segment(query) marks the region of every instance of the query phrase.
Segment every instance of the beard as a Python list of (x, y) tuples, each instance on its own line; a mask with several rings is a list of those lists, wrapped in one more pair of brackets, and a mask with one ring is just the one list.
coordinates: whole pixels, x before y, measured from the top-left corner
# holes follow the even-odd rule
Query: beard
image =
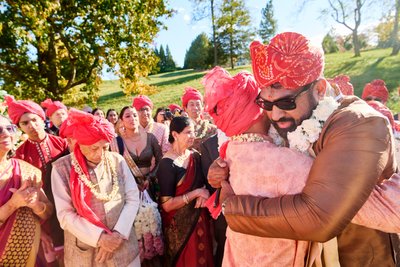
[[(309, 111), (302, 116), (297, 120), (293, 118), (289, 117), (284, 117), (279, 119), (278, 121), (270, 120), (272, 124), (277, 131), (280, 136), (286, 140), (287, 140), (287, 134), (296, 130), (299, 125), (305, 120), (310, 118), (312, 114), (312, 113), (317, 106), (318, 105), (318, 101), (310, 94), (308, 94), (308, 102), (310, 107)], [(280, 128), (278, 125), (279, 122), (289, 122), (292, 124), (288, 127), (284, 128)]]

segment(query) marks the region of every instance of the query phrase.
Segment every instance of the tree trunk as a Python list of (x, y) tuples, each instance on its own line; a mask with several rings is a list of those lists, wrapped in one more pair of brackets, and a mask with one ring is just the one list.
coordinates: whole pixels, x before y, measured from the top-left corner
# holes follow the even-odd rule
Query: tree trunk
[(357, 30), (353, 30), (353, 41), (354, 51), (354, 55), (355, 57), (359, 57), (361, 56), (360, 51), (360, 45), (358, 37)]
[(216, 28), (215, 24), (214, 7), (214, 0), (211, 0), (211, 13), (212, 21), (213, 37), (213, 41), (214, 59), (214, 66), (217, 66), (218, 64), (217, 43), (216, 45)]
[(394, 27), (393, 25), (392, 39), (393, 49), (391, 55), (396, 55), (398, 54), (400, 49), (400, 45), (398, 35), (399, 26), (398, 28), (399, 21), (400, 5), (400, 0), (396, 0), (395, 10)]

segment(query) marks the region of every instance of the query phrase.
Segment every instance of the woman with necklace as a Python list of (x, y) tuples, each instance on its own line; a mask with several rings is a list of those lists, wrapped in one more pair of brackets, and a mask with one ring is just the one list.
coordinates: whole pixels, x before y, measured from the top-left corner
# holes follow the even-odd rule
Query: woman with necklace
[(160, 199), (162, 210), (162, 217), (164, 233), (166, 241), (166, 266), (213, 266), (212, 245), (212, 241), (209, 228), (210, 224), (208, 212), (204, 207), (205, 202), (209, 196), (208, 190), (205, 187), (205, 179), (202, 173), (199, 153), (188, 149), (193, 145), (195, 137), (194, 132), (194, 125), (191, 119), (184, 117), (176, 117), (171, 120), (169, 141), (173, 147), (166, 153), (161, 161), (157, 174), (159, 178), (160, 188)]
[(0, 266), (34, 266), (39, 247), (40, 235), (40, 220), (46, 220), (51, 214), (53, 210), (53, 206), (48, 200), (41, 187), (41, 174), (40, 170), (22, 160), (16, 159), (9, 159), (10, 152), (13, 147), (14, 136), (17, 128), (7, 118), (0, 115), (0, 221)]
[[(135, 108), (127, 106), (121, 110), (119, 117), (121, 122), (123, 132), (111, 142), (111, 150), (120, 153), (125, 159), (131, 171), (134, 176), (139, 187), (142, 191), (151, 185), (150, 190), (151, 195), (155, 198), (157, 183), (155, 176), (158, 164), (162, 156), (162, 152), (157, 140), (153, 134), (147, 132), (140, 126), (139, 121), (138, 114)], [(155, 167), (151, 169), (152, 162), (153, 158), (155, 162)]]
[(68, 133), (61, 133), (76, 142), (72, 153), (60, 159), (53, 163), (52, 178), (52, 188), (54, 195), (58, 218), (65, 233), (65, 266), (140, 266), (139, 249), (133, 223), (139, 207), (139, 193), (136, 183), (123, 158), (116, 153), (108, 152), (109, 142), (114, 138), (114, 127), (106, 120), (71, 108), (67, 121)]

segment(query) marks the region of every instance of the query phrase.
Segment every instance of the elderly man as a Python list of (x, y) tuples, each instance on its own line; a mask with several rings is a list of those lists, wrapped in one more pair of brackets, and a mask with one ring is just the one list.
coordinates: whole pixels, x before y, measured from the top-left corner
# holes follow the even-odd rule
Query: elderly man
[(125, 161), (119, 154), (108, 151), (109, 143), (114, 136), (114, 127), (107, 121), (87, 113), (72, 109), (67, 122), (68, 130), (64, 131), (62, 126), (62, 134), (68, 138), (73, 139), (75, 144), (71, 154), (60, 159), (53, 163), (52, 178), (52, 187), (56, 204), (57, 216), (62, 227), (65, 231), (65, 266), (140, 266), (139, 251), (133, 223), (139, 206), (139, 192), (134, 179)]
[[(336, 97), (332, 89), (323, 77), (324, 58), (321, 51), (311, 46), (305, 37), (297, 33), (288, 32), (280, 34), (273, 38), (267, 47), (254, 41), (250, 48), (254, 75), (262, 90), (255, 101), (266, 113), (278, 135), (274, 135), (275, 140), (281, 139), (282, 143), (315, 157), (306, 185), (301, 193), (273, 198), (235, 195), (230, 186), (225, 180), (228, 170), (221, 161), (214, 162), (208, 174), (210, 184), (216, 187), (222, 186), (221, 198), (224, 213), (229, 226), (233, 231), (259, 236), (323, 242), (337, 238), (329, 243), (337, 242), (337, 249), (333, 249), (341, 266), (395, 266), (393, 248), (399, 238), (382, 232), (349, 223), (366, 200), (377, 183), (390, 177), (396, 169), (392, 131), (388, 121), (356, 96), (345, 96), (341, 98), (339, 106), (325, 104), (324, 97)], [(324, 262), (332, 262), (334, 258), (326, 245)]]
[(199, 91), (192, 87), (185, 87), (185, 91), (181, 99), (184, 110), (188, 115), (194, 122), (196, 139), (192, 147), (200, 152), (200, 144), (216, 133), (217, 127), (208, 120), (203, 119), (202, 115), (204, 111), (203, 104), (203, 97)]
[(137, 110), (139, 117), (139, 121), (140, 125), (144, 128), (147, 133), (152, 133), (156, 138), (161, 147), (163, 155), (171, 148), (169, 141), (168, 143), (169, 130), (167, 126), (163, 124), (155, 122), (152, 117), (153, 104), (151, 100), (147, 96), (143, 95), (139, 95), (133, 99), (133, 102), (132, 106)]
[(52, 101), (51, 99), (47, 99), (41, 103), (41, 107), (46, 108), (46, 116), (49, 118), (52, 125), (48, 130), (49, 133), (58, 136), (59, 134), (59, 127), (61, 126), (62, 122), (66, 120), (68, 115), (67, 110), (67, 108), (62, 102), (58, 101)]
[[(43, 188), (50, 201), (53, 202), (50, 177), (45, 174), (50, 171), (52, 162), (67, 153), (67, 143), (63, 138), (45, 133), (45, 114), (42, 108), (36, 103), (29, 100), (16, 100), (11, 96), (4, 97), (8, 107), (8, 114), (14, 124), (18, 125), (23, 132), (28, 135), (28, 139), (17, 149), (15, 157), (25, 161), (40, 169), (42, 173)], [(46, 222), (42, 224), (41, 240), (44, 248), (39, 251), (39, 257), (43, 262), (46, 255), (46, 262), (54, 262), (56, 257), (54, 248), (58, 247), (62, 248), (63, 244), (63, 233), (59, 225), (56, 217), (54, 213)], [(47, 255), (42, 254), (45, 252)]]

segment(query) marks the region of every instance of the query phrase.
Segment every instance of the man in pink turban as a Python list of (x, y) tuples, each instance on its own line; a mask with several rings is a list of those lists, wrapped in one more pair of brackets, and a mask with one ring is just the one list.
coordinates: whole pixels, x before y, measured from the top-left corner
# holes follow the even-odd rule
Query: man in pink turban
[(199, 150), (201, 142), (205, 141), (208, 138), (216, 133), (216, 126), (212, 124), (207, 120), (202, 118), (204, 110), (203, 107), (203, 98), (200, 92), (196, 89), (190, 86), (186, 87), (181, 99), (182, 101), (182, 106), (184, 110), (193, 121), (195, 128), (195, 134), (196, 138), (192, 148)]
[(362, 95), (362, 99), (366, 100), (367, 101), (372, 100), (381, 101), (385, 106), (389, 96), (389, 93), (385, 83), (383, 80), (376, 79), (365, 85)]
[[(324, 242), (337, 242), (336, 258), (342, 266), (395, 266), (395, 254), (390, 237), (398, 241), (399, 237), (352, 224), (351, 220), (364, 203), (377, 183), (392, 176), (397, 169), (393, 155), (394, 147), (391, 127), (385, 118), (369, 107), (366, 102), (354, 96), (338, 96), (323, 76), (324, 56), (320, 49), (313, 47), (307, 38), (295, 32), (285, 32), (275, 36), (267, 46), (254, 41), (250, 46), (254, 77), (262, 89), (255, 101), (265, 112), (278, 135), (274, 135), (275, 142), (288, 146), (315, 157), (304, 187), (300, 193), (269, 198), (243, 195), (235, 195), (232, 189), (226, 181), (228, 171), (221, 159), (214, 162), (209, 169), (208, 180), (213, 187), (222, 187), (220, 200), (223, 204), (223, 211), (229, 226), (233, 231), (262, 237), (283, 238)], [(252, 175), (247, 173), (245, 178), (249, 180), (253, 179)], [(281, 166), (286, 169), (291, 166)]]
[(63, 121), (65, 121), (68, 115), (67, 110), (67, 108), (62, 102), (58, 101), (52, 101), (51, 99), (47, 99), (41, 103), (41, 106), (46, 109), (46, 115), (52, 123), (51, 128), (50, 126), (48, 130), (50, 134), (59, 135), (59, 128), (61, 125)]
[[(43, 189), (51, 202), (52, 200), (51, 183), (50, 176), (45, 174), (51, 171), (51, 163), (58, 158), (64, 155), (68, 152), (67, 147), (67, 143), (63, 138), (45, 133), (45, 114), (42, 108), (37, 104), (29, 100), (16, 100), (10, 96), (4, 96), (8, 107), (8, 113), (14, 124), (18, 125), (23, 132), (28, 135), (28, 139), (17, 148), (15, 157), (25, 161), (40, 169), (42, 173)], [(57, 224), (55, 216), (51, 216), (46, 222), (42, 224), (42, 231), (41, 235), (42, 245), (46, 249), (40, 249), (38, 257), (45, 263), (44, 250), (54, 257), (55, 253), (54, 247), (62, 247), (63, 243), (63, 238), (62, 231), (57, 231)]]
[(69, 132), (61, 131), (76, 141), (73, 152), (69, 155), (59, 159), (53, 164), (52, 177), (53, 181), (52, 185), (58, 218), (65, 234), (65, 266), (140, 266), (139, 251), (137, 240), (133, 223), (139, 207), (139, 192), (134, 179), (125, 161), (119, 154), (108, 151), (110, 142), (115, 135), (113, 125), (106, 120), (72, 108), (69, 113), (68, 124)]
[(133, 99), (133, 103), (132, 106), (137, 110), (139, 117), (139, 121), (140, 125), (144, 128), (147, 133), (152, 133), (156, 138), (161, 148), (163, 154), (169, 150), (171, 146), (168, 140), (169, 132), (169, 128), (165, 125), (161, 123), (158, 123), (153, 120), (152, 114), (153, 108), (153, 104), (149, 97), (143, 95), (139, 95)]
[(332, 87), (337, 86), (340, 90), (342, 94), (347, 95), (354, 95), (354, 88), (352, 84), (350, 82), (350, 77), (342, 74), (337, 76), (332, 79), (327, 79), (327, 80), (331, 85)]

